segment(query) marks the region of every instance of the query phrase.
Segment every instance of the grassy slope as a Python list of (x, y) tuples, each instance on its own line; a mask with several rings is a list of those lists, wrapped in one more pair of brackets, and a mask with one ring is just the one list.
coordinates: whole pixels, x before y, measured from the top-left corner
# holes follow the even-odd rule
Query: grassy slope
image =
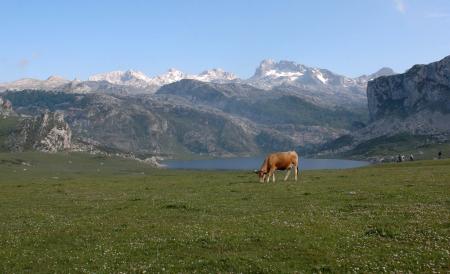
[(9, 150), (8, 149), (5, 143), (7, 140), (9, 135), (14, 131), (16, 127), (19, 122), (19, 118), (15, 117), (1, 117), (0, 115), (0, 152)]
[(413, 154), (416, 159), (432, 159), (437, 158), (439, 150), (445, 155), (450, 155), (450, 143), (440, 143), (435, 141), (433, 142), (431, 137), (423, 136), (416, 136), (404, 134), (400, 134), (392, 137), (381, 137), (370, 140), (359, 145), (352, 150), (339, 156), (346, 158), (352, 156), (356, 158), (364, 158), (383, 155), (388, 157), (398, 155), (396, 154), (408, 155)]
[[(365, 168), (339, 171), (308, 171), (303, 174), (301, 183), (258, 184), (253, 174), (242, 172), (207, 172), (155, 170), (135, 162), (76, 154), (66, 155), (26, 154), (0, 154), (0, 262), (0, 272), (84, 272), (107, 273), (123, 271), (128, 272), (191, 272), (195, 270), (201, 272), (350, 272), (411, 271), (415, 272), (450, 271), (450, 160), (417, 162), (374, 166)], [(24, 161), (32, 166), (23, 165)]]
[[(438, 152), (441, 151), (445, 157), (450, 155), (450, 142), (441, 142), (430, 136), (417, 135), (401, 134), (390, 136), (390, 137), (383, 136), (369, 140), (360, 144), (351, 150), (345, 152), (333, 154), (333, 157), (343, 158), (366, 159), (373, 157), (384, 157), (389, 160), (391, 156), (395, 157), (399, 154), (408, 156), (413, 153), (415, 160), (428, 160), (438, 158)], [(322, 150), (336, 150), (349, 145), (353, 142), (353, 138), (349, 135), (345, 135), (326, 144), (321, 147)], [(331, 155), (320, 155), (327, 158)]]
[(313, 126), (321, 125), (322, 126), (328, 126), (336, 128), (344, 128), (351, 129), (354, 122), (366, 122), (367, 118), (367, 113), (358, 109), (354, 111), (350, 111), (345, 109), (338, 109), (334, 110), (315, 105), (295, 96), (283, 96), (279, 98), (261, 102), (254, 103), (235, 101), (225, 109), (233, 113), (237, 113), (245, 117), (248, 117), (259, 122), (278, 125), (279, 124), (287, 124)]
[(352, 155), (359, 155), (364, 158), (367, 157), (379, 155), (394, 156), (398, 154), (408, 155), (413, 154), (416, 159), (430, 159), (437, 158), (439, 151), (448, 156), (450, 152), (450, 143), (432, 143), (426, 140), (431, 139), (431, 138), (424, 136), (415, 136), (403, 134), (390, 137), (381, 137), (370, 140), (359, 145), (351, 151), (342, 156), (345, 157)]

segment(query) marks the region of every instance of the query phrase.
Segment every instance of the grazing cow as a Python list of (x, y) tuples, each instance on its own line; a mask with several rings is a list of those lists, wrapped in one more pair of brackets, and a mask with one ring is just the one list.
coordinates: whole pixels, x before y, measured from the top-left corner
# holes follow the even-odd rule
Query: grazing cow
[(258, 175), (261, 183), (266, 181), (269, 182), (272, 175), (273, 179), (273, 182), (275, 182), (275, 171), (278, 170), (288, 170), (288, 171), (284, 179), (285, 182), (290, 174), (292, 168), (294, 168), (295, 176), (295, 181), (297, 181), (298, 169), (298, 154), (294, 151), (287, 152), (281, 152), (270, 154), (266, 157), (259, 171), (255, 171)]

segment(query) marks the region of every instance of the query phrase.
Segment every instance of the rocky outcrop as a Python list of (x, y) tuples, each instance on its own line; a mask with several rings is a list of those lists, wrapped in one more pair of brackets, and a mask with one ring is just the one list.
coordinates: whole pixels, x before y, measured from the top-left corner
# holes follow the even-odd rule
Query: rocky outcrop
[(388, 117), (407, 117), (423, 111), (439, 112), (443, 114), (450, 113), (450, 55), (440, 61), (425, 65), (416, 65), (403, 74), (380, 77), (374, 80), (369, 81), (367, 90), (368, 106), (371, 120), (374, 121)]
[(0, 117), (7, 117), (13, 114), (14, 114), (12, 107), (12, 105), (10, 101), (2, 98), (1, 96), (0, 98)]
[(402, 133), (417, 135), (450, 135), (450, 56), (439, 61), (425, 65), (416, 65), (404, 73), (391, 76), (383, 76), (369, 82), (367, 91), (369, 112), (371, 123), (365, 128), (356, 133), (360, 138), (367, 139), (387, 135), (392, 135)]
[[(323, 150), (338, 152), (352, 151), (357, 148), (359, 152), (371, 150), (368, 144), (379, 146), (385, 146), (387, 142), (394, 140), (396, 136), (411, 136), (405, 139), (421, 138), (427, 140), (428, 144), (434, 142), (448, 142), (450, 138), (450, 55), (440, 61), (425, 65), (416, 65), (404, 73), (390, 76), (382, 76), (369, 82), (367, 92), (370, 123), (365, 127), (325, 145)], [(406, 140), (401, 146), (408, 147)]]
[(16, 132), (10, 137), (11, 148), (16, 151), (35, 150), (45, 152), (54, 152), (70, 150), (72, 145), (71, 141), (72, 135), (71, 129), (64, 119), (64, 114), (61, 112), (49, 112), (48, 111), (37, 117), (24, 119), (19, 125)]

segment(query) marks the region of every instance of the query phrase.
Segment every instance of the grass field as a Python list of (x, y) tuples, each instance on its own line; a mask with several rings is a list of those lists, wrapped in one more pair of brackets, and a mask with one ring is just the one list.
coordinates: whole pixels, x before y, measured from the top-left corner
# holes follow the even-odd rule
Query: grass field
[(0, 273), (84, 273), (227, 272), (261, 273), (270, 272), (287, 273), (296, 272), (315, 273), (336, 272), (450, 272), (450, 160), (428, 161), (380, 165), (342, 171), (306, 171), (301, 178), (301, 183), (287, 182), (259, 184), (254, 174), (243, 172), (213, 172), (157, 170), (136, 162), (81, 154), (55, 155), (26, 153), (22, 154), (0, 154)]

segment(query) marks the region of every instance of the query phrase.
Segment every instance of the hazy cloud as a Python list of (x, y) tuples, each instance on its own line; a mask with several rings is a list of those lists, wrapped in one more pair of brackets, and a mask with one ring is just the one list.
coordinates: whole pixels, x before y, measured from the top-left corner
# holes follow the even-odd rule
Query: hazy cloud
[(27, 69), (30, 63), (30, 60), (26, 58), (21, 59), (18, 63), (18, 67), (23, 70)]
[(404, 0), (393, 0), (394, 2), (395, 7), (398, 12), (402, 13), (406, 13), (406, 6)]
[(26, 70), (28, 68), (32, 61), (33, 61), (39, 58), (41, 56), (37, 53), (32, 53), (31, 58), (27, 57), (25, 57), (19, 60), (17, 64), (18, 68), (22, 70)]

